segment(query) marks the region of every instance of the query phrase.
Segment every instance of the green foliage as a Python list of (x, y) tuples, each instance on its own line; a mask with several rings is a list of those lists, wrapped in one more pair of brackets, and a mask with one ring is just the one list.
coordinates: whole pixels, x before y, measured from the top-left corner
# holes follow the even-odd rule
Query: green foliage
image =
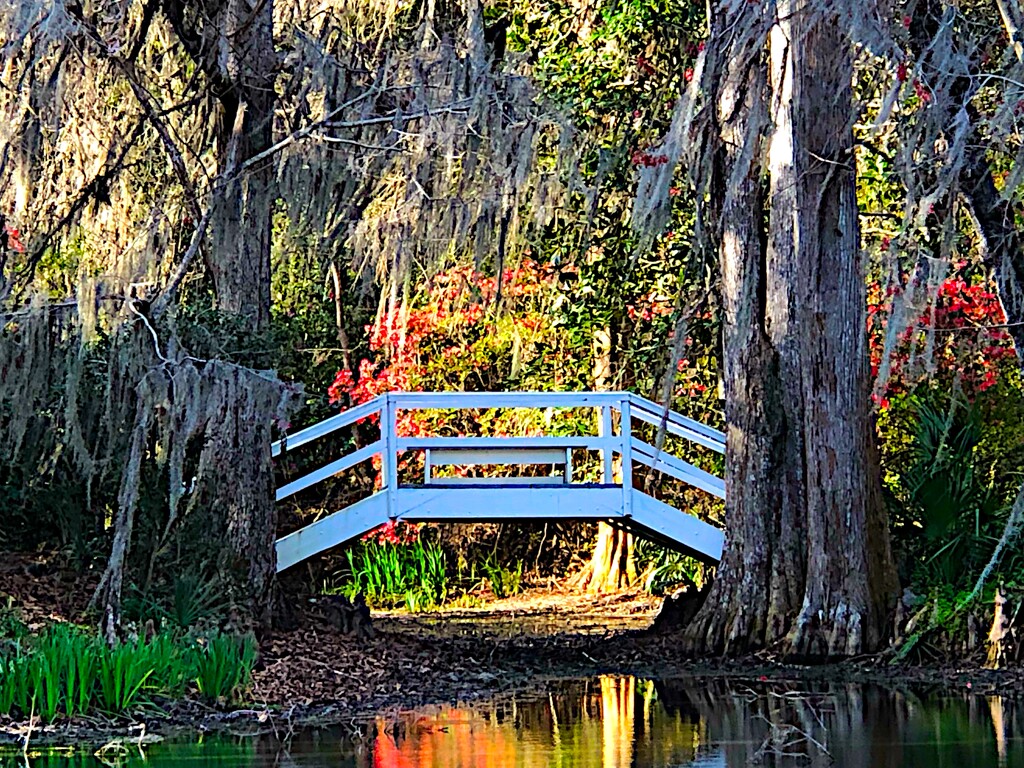
[(988, 505), (989, 489), (980, 486), (975, 475), (974, 452), (980, 440), (981, 427), (976, 409), (970, 407), (957, 409), (955, 402), (947, 412), (940, 412), (935, 405), (926, 401), (919, 401), (916, 408), (918, 420), (911, 451), (912, 463), (904, 475), (905, 487), (909, 497), (922, 513), (925, 535), (932, 540), (945, 536), (958, 520), (969, 514), (978, 517), (980, 508)]
[(638, 571), (644, 575), (643, 588), (652, 594), (659, 595), (665, 594), (674, 587), (681, 585), (695, 584), (700, 585), (704, 579), (704, 565), (693, 558), (641, 538), (636, 543), (634, 555)]
[(5, 603), (0, 605), (0, 643), (5, 640), (14, 641), (18, 641), (25, 637), (28, 633), (28, 628), (21, 617), (20, 613), (14, 605), (13, 598), (7, 597)]
[[(100, 655), (99, 666), (98, 704), (102, 710), (111, 713), (124, 712), (137, 704), (144, 693), (144, 686), (156, 670), (157, 654), (141, 640), (119, 645)], [(162, 658), (160, 662), (171, 663), (172, 659)]]
[(255, 663), (258, 650), (255, 638), (250, 634), (239, 636), (224, 634), (214, 634), (208, 638), (205, 644), (196, 655), (196, 667), (195, 678), (198, 690), (207, 699), (220, 703), (233, 701), (250, 683), (252, 669)]
[[(879, 422), (886, 450), (882, 461), (889, 494), (894, 546), (900, 558), (904, 578), (921, 590), (944, 584), (961, 589), (971, 585), (990, 555), (998, 539), (1024, 463), (1021, 447), (1024, 430), (1019, 421), (1023, 398), (1012, 383), (1004, 383), (979, 395), (973, 403), (923, 386), (912, 395), (896, 397)], [(1004, 574), (1024, 565), (1012, 556), (1004, 564)]]
[(517, 594), (521, 591), (523, 567), (522, 561), (517, 561), (515, 568), (511, 569), (506, 567), (492, 558), (488, 558), (484, 563), (484, 570), (492, 592), (499, 599)]
[(144, 594), (134, 589), (124, 601), (122, 612), (125, 619), (140, 624), (151, 621), (158, 626), (169, 626), (181, 631), (193, 629), (205, 621), (223, 613), (226, 603), (216, 579), (206, 579), (193, 573), (185, 573), (174, 577), (169, 589), (160, 594)]
[(179, 628), (186, 629), (196, 626), (199, 622), (217, 614), (223, 610), (225, 603), (215, 579), (206, 580), (194, 574), (187, 574), (174, 579), (171, 602), (167, 617)]
[(364, 594), (369, 602), (384, 605), (403, 604), (411, 610), (430, 610), (442, 604), (448, 596), (449, 584), (446, 555), (438, 544), (421, 538), (414, 542), (403, 544), (380, 543), (372, 540), (363, 542), (347, 550), (348, 574), (341, 591), (351, 598), (360, 593)]
[(148, 641), (140, 638), (109, 647), (96, 635), (71, 625), (56, 624), (38, 636), (27, 638), (0, 655), (0, 715), (18, 715), (26, 717), (33, 712), (48, 723), (60, 716), (73, 717), (99, 711), (111, 715), (123, 714), (157, 697), (178, 697), (184, 694), (188, 685), (193, 682), (204, 696), (220, 701), (230, 700), (248, 684), (258, 649), (253, 638), (214, 634), (201, 646), (194, 641), (161, 634)]

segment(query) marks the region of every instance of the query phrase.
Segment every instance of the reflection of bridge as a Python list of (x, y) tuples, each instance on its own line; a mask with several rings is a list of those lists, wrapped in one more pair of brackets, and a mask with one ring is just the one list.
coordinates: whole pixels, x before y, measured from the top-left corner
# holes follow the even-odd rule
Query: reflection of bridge
[[(272, 445), (275, 458), (368, 418), (379, 419), (381, 437), (277, 489), (278, 501), (380, 455), (382, 490), (276, 541), (279, 572), (326, 549), (350, 540), (392, 520), (411, 522), (486, 522), (517, 520), (585, 520), (605, 521), (659, 541), (706, 561), (716, 562), (722, 553), (723, 535), (719, 529), (648, 495), (633, 485), (633, 463), (639, 463), (723, 499), (725, 491), (723, 480), (638, 438), (634, 433), (634, 422), (644, 422), (717, 453), (724, 453), (724, 434), (631, 393), (402, 393), (386, 394), (302, 430)], [(599, 409), (599, 435), (512, 437), (407, 437), (396, 434), (396, 414), (416, 410), (512, 409)], [(601, 482), (577, 482), (573, 475), (573, 453), (589, 451), (600, 454)], [(435, 470), (453, 466), (501, 466), (520, 469), (518, 474), (486, 477), (442, 476)], [(424, 473), (419, 482), (399, 482), (398, 455), (411, 452), (423, 455)], [(547, 467), (546, 474), (524, 476), (522, 467)]]

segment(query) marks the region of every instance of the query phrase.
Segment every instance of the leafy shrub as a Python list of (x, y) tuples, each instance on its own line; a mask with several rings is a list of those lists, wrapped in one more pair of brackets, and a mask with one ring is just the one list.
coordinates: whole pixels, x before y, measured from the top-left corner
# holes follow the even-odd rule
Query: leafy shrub
[[(900, 559), (903, 578), (912, 581), (918, 590), (941, 584), (960, 587), (970, 585), (989, 557), (1004, 526), (1007, 507), (1017, 490), (1021, 460), (1020, 392), (1002, 383), (986, 391), (973, 402), (929, 388), (921, 388), (913, 395), (893, 398), (890, 409), (881, 415), (880, 424), (887, 448), (883, 464), (889, 494), (894, 547)], [(1009, 558), (1004, 564), (1004, 573), (1020, 565)]]
[(14, 606), (13, 598), (7, 597), (4, 604), (0, 606), (0, 641), (7, 640), (18, 641), (25, 637), (28, 633), (28, 628), (22, 619), (20, 614)]
[(202, 621), (218, 614), (224, 608), (224, 602), (215, 580), (205, 580), (193, 574), (187, 574), (174, 579), (170, 609), (167, 616), (178, 628), (187, 629), (195, 626)]
[(216, 702), (231, 702), (245, 688), (249, 685), (251, 674), (257, 655), (257, 647), (254, 637), (250, 634), (239, 636), (224, 634), (216, 634), (209, 637), (204, 645), (196, 655), (196, 681), (199, 692), (206, 698)]
[(69, 625), (53, 625), (40, 635), (26, 640), (0, 656), (0, 715), (28, 715), (33, 712), (48, 723), (61, 715), (71, 717), (96, 711), (121, 715), (158, 696), (182, 696), (188, 684), (194, 682), (202, 695), (218, 701), (228, 701), (248, 684), (257, 654), (256, 644), (251, 636), (240, 638), (220, 634), (212, 636), (202, 645), (164, 633), (150, 640), (138, 639), (109, 648), (97, 635)]
[(372, 603), (404, 604), (412, 610), (430, 609), (443, 603), (449, 592), (446, 555), (441, 547), (435, 543), (421, 539), (407, 544), (381, 543), (373, 540), (362, 542), (346, 552), (348, 567), (348, 581), (341, 590), (351, 598), (361, 592)]
[(643, 588), (652, 594), (661, 595), (679, 585), (702, 584), (704, 579), (703, 565), (693, 558), (641, 538), (637, 542), (634, 555), (638, 570), (643, 576)]
[(224, 609), (225, 603), (215, 580), (208, 580), (194, 574), (187, 573), (175, 577), (168, 592), (154, 595), (135, 590), (124, 601), (122, 613), (125, 619), (141, 624), (151, 620), (157, 625), (168, 624), (180, 630), (193, 629), (202, 622), (221, 613)]
[(489, 558), (484, 564), (484, 568), (492, 593), (499, 599), (517, 594), (521, 591), (523, 566), (522, 561), (518, 561), (514, 569), (509, 569)]

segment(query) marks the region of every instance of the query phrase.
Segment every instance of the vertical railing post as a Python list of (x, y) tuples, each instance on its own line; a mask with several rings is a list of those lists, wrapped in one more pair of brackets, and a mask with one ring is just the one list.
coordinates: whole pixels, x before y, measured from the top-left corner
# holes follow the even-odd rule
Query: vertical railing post
[(396, 439), (396, 419), (395, 406), (392, 395), (389, 393), (384, 395), (381, 412), (382, 462), (382, 470), (386, 496), (386, 506), (388, 517), (394, 519), (397, 515), (396, 499), (398, 478), (397, 473)]
[(632, 517), (633, 498), (632, 475), (632, 431), (631, 408), (628, 395), (624, 395), (620, 402), (621, 471), (623, 496), (623, 514), (627, 517)]
[(611, 486), (614, 482), (614, 437), (612, 419), (612, 406), (608, 404), (600, 407), (599, 436), (603, 438), (601, 451), (602, 471), (602, 484)]

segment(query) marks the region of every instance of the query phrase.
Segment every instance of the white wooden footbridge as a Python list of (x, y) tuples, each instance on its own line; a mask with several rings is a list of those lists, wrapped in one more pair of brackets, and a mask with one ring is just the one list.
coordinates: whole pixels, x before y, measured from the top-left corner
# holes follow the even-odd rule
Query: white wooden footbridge
[[(327, 549), (345, 543), (391, 521), (420, 522), (472, 522), (524, 520), (605, 521), (659, 541), (710, 563), (720, 560), (724, 539), (722, 531), (633, 487), (633, 463), (642, 464), (720, 498), (725, 496), (724, 480), (641, 440), (634, 432), (635, 421), (664, 427), (667, 433), (723, 454), (726, 442), (723, 433), (631, 393), (615, 392), (585, 393), (440, 393), (404, 392), (386, 394), (290, 435), (272, 446), (273, 456), (281, 456), (370, 417), (381, 425), (377, 441), (352, 451), (277, 489), (276, 498), (282, 500), (361, 463), (379, 457), (383, 489), (276, 541), (278, 572)], [(413, 410), (512, 409), (598, 409), (598, 435), (509, 437), (406, 437), (396, 433), (396, 414)], [(601, 482), (579, 482), (573, 473), (573, 453), (588, 451), (599, 453), (601, 465)], [(435, 470), (453, 466), (503, 466), (508, 474), (497, 477), (443, 477)], [(398, 456), (409, 452), (422, 454), (424, 470), (419, 482), (399, 483)], [(522, 476), (522, 469), (547, 467), (548, 475)]]

